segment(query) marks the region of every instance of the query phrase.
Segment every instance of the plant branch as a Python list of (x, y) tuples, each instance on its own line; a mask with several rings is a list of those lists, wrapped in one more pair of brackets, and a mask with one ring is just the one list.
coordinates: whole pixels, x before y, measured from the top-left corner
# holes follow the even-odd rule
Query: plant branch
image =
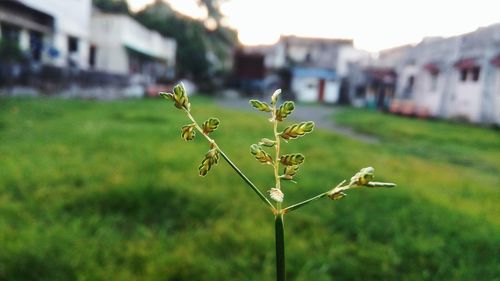
[(283, 214), (278, 214), (275, 219), (275, 231), (276, 253), (276, 271), (277, 281), (286, 281), (285, 258), (285, 248), (284, 233), (284, 229)]
[(275, 213), (276, 209), (274, 206), (250, 180), (243, 173), (229, 158), (220, 148), (213, 139), (203, 132), (202, 128), (198, 124), (194, 118), (188, 110), (184, 110), (191, 121), (195, 124), (195, 128), (212, 144), (214, 145), (216, 149), (217, 149), (224, 159), (252, 190), (257, 194), (260, 199), (270, 207), (273, 213)]
[(313, 197), (298, 203), (294, 204), (283, 209), (283, 214), (285, 214), (292, 211), (297, 209), (309, 203), (329, 195), (335, 193), (340, 192), (342, 191), (350, 188), (350, 185), (345, 186), (341, 186), (347, 181), (344, 180), (333, 189), (317, 195)]

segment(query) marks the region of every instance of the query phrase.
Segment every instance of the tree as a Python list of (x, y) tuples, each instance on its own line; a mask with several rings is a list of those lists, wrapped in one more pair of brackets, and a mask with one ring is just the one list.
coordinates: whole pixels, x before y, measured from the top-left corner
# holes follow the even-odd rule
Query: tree
[(113, 13), (130, 14), (130, 10), (128, 4), (126, 0), (92, 0), (93, 5), (99, 9), (104, 12), (111, 13)]

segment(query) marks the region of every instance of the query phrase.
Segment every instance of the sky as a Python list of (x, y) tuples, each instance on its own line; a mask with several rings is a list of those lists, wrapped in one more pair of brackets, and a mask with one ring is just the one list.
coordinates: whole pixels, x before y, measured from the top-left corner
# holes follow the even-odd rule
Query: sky
[[(472, 31), (480, 27), (500, 22), (500, 0), (476, 0), (472, 1), (454, 0), (225, 0), (221, 6), (221, 11), (225, 15), (224, 24), (236, 29), (241, 43), (248, 45), (271, 44), (277, 41), (280, 35), (294, 35), (310, 37), (353, 39), (356, 47), (372, 52), (411, 43), (418, 43), (423, 37), (436, 36), (453, 36)], [(203, 19), (206, 15), (206, 11), (200, 9), (195, 0), (163, 0), (169, 3), (176, 10), (191, 17)], [(128, 0), (131, 8), (136, 10), (155, 0)]]

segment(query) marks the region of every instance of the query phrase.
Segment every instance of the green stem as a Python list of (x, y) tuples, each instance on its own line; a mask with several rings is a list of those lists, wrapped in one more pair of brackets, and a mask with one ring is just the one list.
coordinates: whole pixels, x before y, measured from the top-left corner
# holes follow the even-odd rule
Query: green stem
[(184, 109), (189, 119), (194, 123), (196, 128), (208, 141), (209, 142), (214, 145), (225, 160), (233, 169), (248, 185), (259, 197), (263, 202), (269, 205), (273, 213), (276, 213), (276, 209), (274, 206), (262, 193), (239, 169), (228, 157), (218, 146), (215, 141), (206, 134), (204, 133), (202, 129), (198, 124), (197, 122), (188, 110)]
[(259, 197), (264, 203), (268, 204), (273, 212), (275, 212), (275, 207), (250, 180), (242, 173), (239, 169), (227, 156), (220, 148), (217, 148), (220, 153), (225, 160), (233, 169), (248, 185)]
[(283, 214), (278, 214), (275, 219), (275, 226), (276, 248), (276, 281), (286, 281), (285, 260), (285, 252), (284, 231)]
[(324, 197), (328, 195), (328, 192), (324, 192), (326, 193), (322, 193), (316, 196), (301, 202), (287, 207), (283, 209), (283, 213), (287, 213), (299, 208), (311, 202), (319, 199)]

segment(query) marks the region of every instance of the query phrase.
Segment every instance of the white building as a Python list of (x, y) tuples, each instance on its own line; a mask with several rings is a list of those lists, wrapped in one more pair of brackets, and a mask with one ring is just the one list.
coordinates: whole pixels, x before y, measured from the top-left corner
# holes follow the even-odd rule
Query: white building
[(92, 14), (91, 29), (91, 42), (97, 46), (95, 52), (95, 60), (94, 65), (95, 69), (118, 74), (141, 74), (147, 77), (152, 77), (165, 76), (168, 72), (173, 77), (173, 69), (175, 65), (176, 45), (176, 41), (162, 36), (158, 32), (149, 30), (128, 16), (124, 15), (110, 14), (96, 12)]
[(500, 55), (500, 24), (495, 24), (463, 35), (447, 38), (427, 38), (415, 46), (408, 46), (383, 52), (379, 65), (393, 67), (398, 76), (396, 86), (396, 103), (411, 103), (411, 113), (418, 115), (464, 119), (477, 123), (500, 123), (500, 69), (498, 65), (498, 59)]
[(91, 0), (20, 0), (18, 1), (32, 8), (50, 15), (54, 18), (54, 33), (45, 35), (44, 42), (47, 47), (44, 48), (42, 62), (62, 67), (67, 66), (73, 66), (84, 69), (88, 68), (89, 63), (90, 43), (90, 22), (92, 5)]

